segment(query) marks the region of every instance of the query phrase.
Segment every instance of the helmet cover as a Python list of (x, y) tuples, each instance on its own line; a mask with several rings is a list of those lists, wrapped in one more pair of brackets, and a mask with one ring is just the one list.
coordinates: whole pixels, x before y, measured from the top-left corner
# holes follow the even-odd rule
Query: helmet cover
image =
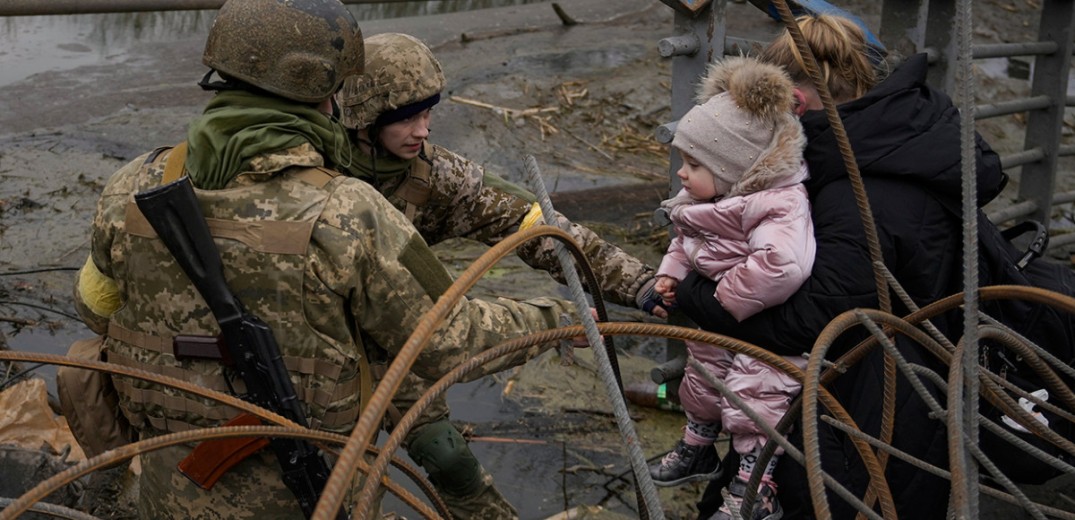
[(354, 17), (339, 0), (227, 0), (218, 13), (210, 29), (203, 55), (203, 63), (222, 74), (292, 100), (314, 103), (327, 99), (338, 90), (345, 78), (362, 73), (364, 61), (363, 37)]

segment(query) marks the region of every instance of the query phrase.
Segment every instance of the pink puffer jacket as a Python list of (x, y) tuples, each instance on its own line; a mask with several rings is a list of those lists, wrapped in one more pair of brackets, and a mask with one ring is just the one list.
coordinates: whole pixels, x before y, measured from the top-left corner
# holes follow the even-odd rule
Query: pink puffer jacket
[(781, 185), (749, 194), (724, 198), (715, 202), (679, 205), (670, 214), (677, 235), (671, 243), (658, 271), (658, 276), (669, 276), (680, 281), (692, 270), (718, 282), (715, 297), (737, 320), (741, 321), (765, 308), (782, 303), (797, 290), (811, 272), (816, 247), (807, 193), (801, 182), (808, 175), (804, 165), (797, 174)]

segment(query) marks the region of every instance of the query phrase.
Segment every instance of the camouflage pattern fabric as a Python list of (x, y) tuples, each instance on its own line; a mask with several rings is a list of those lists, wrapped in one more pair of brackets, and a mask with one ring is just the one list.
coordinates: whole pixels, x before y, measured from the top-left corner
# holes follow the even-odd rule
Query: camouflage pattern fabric
[(398, 33), (385, 33), (371, 36), (365, 39), (366, 69), (364, 74), (351, 76), (345, 79), (338, 97), (342, 109), (341, 122), (348, 128), (361, 129), (373, 124), (381, 114), (431, 97), (441, 92), (445, 85), (445, 78), (440, 64), (433, 56), (430, 50), (419, 40), (409, 35)]
[[(359, 403), (359, 391), (339, 392), (357, 378), (359, 355), (390, 359), (402, 347), (418, 320), (435, 302), (404, 257), (420, 257), (425, 267), (440, 265), (410, 223), (371, 187), (358, 179), (328, 176), (323, 184), (308, 182), (299, 174), (322, 164), (322, 157), (307, 144), (285, 151), (268, 154), (251, 161), (251, 171), (239, 175), (223, 190), (197, 191), (202, 211), (207, 218), (231, 223), (248, 233), (229, 239), (217, 238), (229, 284), (248, 309), (271, 325), (285, 357), (297, 361), (288, 367), (310, 418), (324, 429), (348, 434), (355, 424), (337, 419)], [(128, 226), (133, 194), (160, 184), (163, 161), (147, 163), (148, 153), (113, 174), (99, 201), (93, 225), (91, 256), (100, 272), (116, 281), (124, 303), (111, 318), (113, 324), (150, 338), (166, 338), (178, 334), (215, 335), (219, 330), (202, 300), (158, 239), (139, 235)], [(141, 500), (153, 517), (242, 518), (264, 515), (269, 518), (302, 518), (296, 504), (280, 481), (279, 469), (269, 452), (243, 462), (248, 468), (227, 473), (212, 491), (190, 491), (174, 467), (190, 448), (172, 448), (143, 464)], [(519, 335), (558, 326), (560, 313), (575, 314), (572, 305), (561, 300), (540, 299), (522, 302), (465, 300), (452, 309), (412, 368), (415, 375), (434, 380), (476, 353)], [(201, 426), (215, 426), (234, 415), (231, 409), (166, 388), (116, 377), (121, 409), (143, 437)], [(169, 348), (153, 348), (109, 336), (105, 347), (111, 361), (124, 358), (128, 363), (214, 388), (225, 387), (219, 363), (204, 361), (177, 361)], [(307, 243), (297, 251), (278, 236), (257, 236), (258, 226), (292, 230)], [(421, 276), (450, 276), (444, 272), (427, 272)], [(528, 350), (530, 356), (551, 345)]]
[[(520, 197), (493, 185), (507, 183), (499, 178), (495, 184), (487, 179), (493, 175), (474, 163), (447, 149), (434, 145), (431, 181), (432, 192), (427, 203), (418, 209), (413, 224), (431, 246), (449, 238), (468, 238), (493, 246), (517, 230), (533, 204)], [(554, 224), (568, 230), (582, 247), (594, 270), (603, 295), (611, 302), (632, 307), (636, 306), (635, 296), (641, 287), (655, 275), (655, 270), (585, 227), (573, 223), (557, 212)], [(532, 267), (546, 271), (559, 281), (565, 283), (555, 251), (555, 239), (546, 239), (525, 245), (517, 250), (519, 257)], [(403, 178), (378, 187), (401, 212), (407, 201), (392, 195), (402, 182)]]
[(483, 470), (482, 485), (479, 491), (466, 497), (457, 497), (444, 493), (440, 495), (455, 519), (480, 520), (517, 520), (519, 516), (516, 510), (496, 488), (493, 484), (493, 477)]
[[(191, 451), (184, 446), (141, 454), (142, 475), (139, 481), (139, 494), (136, 506), (140, 518), (196, 518), (200, 520), (267, 519), (305, 519), (294, 497), (281, 480), (274, 454), (269, 450), (262, 450), (236, 465), (213, 488), (212, 492), (207, 492), (173, 468)], [(357, 477), (343, 503), (351, 504), (364, 482)], [(384, 493), (382, 487), (375, 505)], [(372, 457), (366, 461), (372, 463)]]

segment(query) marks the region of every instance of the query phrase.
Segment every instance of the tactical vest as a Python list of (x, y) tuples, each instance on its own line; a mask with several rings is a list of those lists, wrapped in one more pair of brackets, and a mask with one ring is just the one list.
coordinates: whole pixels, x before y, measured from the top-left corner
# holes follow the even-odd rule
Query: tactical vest
[[(361, 408), (360, 397), (369, 398), (369, 370), (359, 370), (366, 362), (346, 323), (313, 327), (304, 311), (304, 299), (313, 297), (306, 291), (318, 281), (306, 279), (307, 249), (316, 222), (332, 194), (336, 172), (321, 168), (290, 167), (268, 180), (221, 190), (198, 191), (198, 199), (222, 257), (227, 282), (247, 309), (267, 322), (273, 330), (300, 401), (304, 402), (311, 427), (346, 433), (353, 427)], [(171, 338), (180, 334), (215, 336), (220, 331), (206, 304), (156, 235), (132, 200), (114, 242), (113, 275), (128, 300), (111, 318), (106, 343), (109, 361), (181, 379), (223, 392), (244, 393), (242, 378), (235, 377), (229, 389), (222, 365), (215, 361), (175, 359)], [(114, 378), (122, 407), (133, 426), (171, 433), (220, 424), (238, 414), (233, 408), (172, 389), (126, 378)], [(135, 192), (161, 184), (162, 164), (173, 151), (151, 155), (137, 173)]]

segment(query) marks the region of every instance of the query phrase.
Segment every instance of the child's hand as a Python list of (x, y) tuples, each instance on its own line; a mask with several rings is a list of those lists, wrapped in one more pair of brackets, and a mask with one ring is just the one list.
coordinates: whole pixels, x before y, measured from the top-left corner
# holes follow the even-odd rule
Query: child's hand
[(675, 291), (679, 281), (673, 278), (665, 276), (661, 276), (657, 281), (654, 287), (655, 292), (661, 296), (667, 306), (675, 303)]

